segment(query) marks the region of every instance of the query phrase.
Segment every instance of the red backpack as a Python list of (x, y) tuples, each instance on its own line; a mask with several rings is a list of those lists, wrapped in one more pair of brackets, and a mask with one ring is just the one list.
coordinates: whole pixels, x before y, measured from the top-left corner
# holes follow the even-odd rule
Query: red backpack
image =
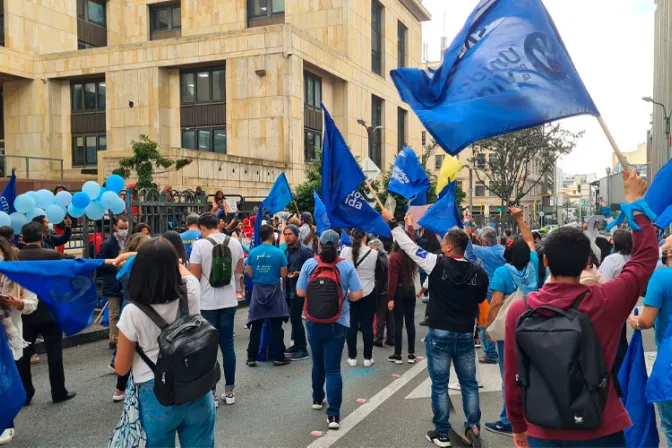
[(306, 298), (304, 304), (304, 315), (307, 320), (315, 323), (326, 324), (333, 324), (341, 317), (344, 301), (344, 295), (342, 290), (340, 273), (336, 265), (344, 259), (338, 258), (332, 263), (323, 263), (320, 258), (316, 257), (318, 264), (311, 274), (308, 282)]

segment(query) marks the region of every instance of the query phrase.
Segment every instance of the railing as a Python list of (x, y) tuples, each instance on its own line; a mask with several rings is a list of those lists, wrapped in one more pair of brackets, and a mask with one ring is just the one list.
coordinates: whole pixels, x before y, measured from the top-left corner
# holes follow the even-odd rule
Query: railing
[[(60, 179), (64, 179), (64, 168), (63, 159), (41, 157), (25, 156), (16, 155), (0, 154), (0, 177), (4, 177), (7, 175), (6, 170), (6, 158), (12, 158), (25, 159), (26, 168), (25, 169), (25, 178), (30, 178), (30, 160), (44, 161), (51, 162), (58, 162), (60, 165)], [(20, 167), (14, 167), (19, 171), (20, 171)]]

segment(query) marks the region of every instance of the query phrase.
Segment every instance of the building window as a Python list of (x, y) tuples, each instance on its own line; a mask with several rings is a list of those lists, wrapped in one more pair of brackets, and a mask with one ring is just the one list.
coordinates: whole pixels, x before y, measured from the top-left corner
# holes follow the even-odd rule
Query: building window
[(427, 131), (422, 131), (421, 136), (421, 144), (423, 147), (427, 146)]
[(313, 161), (316, 157), (316, 150), (321, 149), (323, 118), (321, 106), (322, 94), (322, 82), (321, 78), (309, 72), (304, 72), (304, 158), (306, 162)]
[(103, 26), (106, 24), (105, 4), (105, 0), (77, 0), (77, 17), (88, 22)]
[[(497, 197), (497, 196), (490, 188), (489, 191), (489, 196), (492, 197)], [(491, 188), (495, 188), (496, 186), (497, 185), (493, 182), (490, 182), (490, 186)]]
[(446, 156), (442, 154), (440, 155), (435, 155), (435, 168), (436, 170), (440, 170), (442, 166), (445, 157)]
[(485, 170), (486, 168), (486, 156), (483, 154), (477, 154), (476, 157), (476, 169), (481, 170)]
[(77, 167), (97, 165), (97, 152), (107, 150), (106, 138), (106, 134), (94, 135), (73, 135), (72, 142), (72, 163), (73, 167)]
[(106, 85), (104, 80), (91, 80), (87, 81), (79, 81), (71, 83), (71, 105), (73, 114), (84, 113), (94, 113), (100, 111), (105, 111), (106, 105)]
[(71, 107), (72, 163), (73, 167), (97, 166), (97, 152), (107, 150), (106, 131), (106, 84), (104, 79), (94, 79), (76, 80), (71, 82)]
[(150, 8), (150, 40), (163, 39), (163, 38), (178, 37), (181, 35), (181, 7), (179, 1), (178, 3), (164, 4)]
[(406, 63), (407, 29), (402, 22), (398, 22), (398, 67), (406, 67)]
[(373, 94), (372, 99), (372, 112), (371, 125), (374, 130), (370, 136), (371, 140), (369, 152), (369, 157), (379, 168), (382, 167), (382, 139), (383, 131), (382, 127), (383, 123), (383, 100)]
[(321, 150), (322, 138), (322, 132), (314, 131), (308, 128), (304, 128), (304, 151), (305, 161), (308, 162), (315, 160), (316, 156), (316, 151)]
[(226, 133), (226, 128), (208, 127), (210, 128), (182, 128), (182, 148), (222, 154), (227, 154)]
[(180, 111), (181, 117), (182, 148), (222, 154), (227, 154), (226, 133), (226, 104), (225, 71), (224, 67), (214, 67), (182, 71), (180, 75), (181, 107)]
[(383, 6), (376, 0), (372, 0), (371, 7), (371, 33), (372, 71), (377, 74), (382, 76), (383, 44), (383, 37), (382, 33), (383, 25)]
[(407, 110), (400, 108), (398, 108), (397, 124), (398, 126), (398, 150), (401, 151), (406, 145), (406, 124)]
[(225, 103), (225, 69), (223, 68), (206, 68), (193, 71), (186, 71), (181, 73), (181, 104), (218, 103)]
[[(4, 13), (1, 13), (3, 11), (0, 11), (0, 47), (5, 45), (5, 38), (4, 19)], [(3, 6), (1, 4), (0, 6), (0, 10), (1, 10)]]
[(486, 194), (485, 189), (486, 191), (485, 184), (481, 181), (476, 181), (475, 184), (475, 189), (474, 196), (478, 197), (482, 197), (486, 196)]
[(285, 5), (285, 0), (247, 0), (248, 14), (248, 27), (273, 25), (274, 24), (284, 23)]
[(106, 0), (77, 0), (77, 18), (78, 49), (82, 49), (100, 47), (107, 45), (106, 12)]

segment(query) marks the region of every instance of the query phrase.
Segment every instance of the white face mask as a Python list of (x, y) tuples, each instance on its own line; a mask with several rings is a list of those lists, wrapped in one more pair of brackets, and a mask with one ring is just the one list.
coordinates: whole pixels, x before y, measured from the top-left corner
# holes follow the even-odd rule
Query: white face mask
[(127, 235), (128, 234), (128, 230), (126, 229), (119, 229), (118, 231), (117, 229), (117, 234), (120, 238), (124, 239)]

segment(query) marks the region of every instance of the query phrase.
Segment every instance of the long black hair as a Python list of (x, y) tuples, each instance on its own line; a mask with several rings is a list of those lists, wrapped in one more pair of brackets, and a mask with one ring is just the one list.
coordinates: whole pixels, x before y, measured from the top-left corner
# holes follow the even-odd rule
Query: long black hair
[(166, 238), (153, 238), (138, 252), (130, 274), (128, 285), (128, 292), (132, 302), (147, 305), (169, 303), (178, 299), (185, 291), (179, 269), (177, 252), (171, 243)]
[(358, 261), (362, 244), (362, 240), (366, 237), (366, 233), (360, 230), (354, 229), (351, 234), (352, 242), (352, 249), (353, 263), (356, 263)]
[(17, 258), (14, 252), (10, 243), (6, 238), (0, 236), (0, 251), (3, 255), (4, 261), (16, 261)]
[(619, 229), (614, 232), (613, 236), (614, 246), (614, 252), (619, 253), (623, 255), (631, 255), (632, 251), (633, 244), (632, 235), (628, 230)]
[(332, 263), (337, 259), (338, 253), (337, 246), (332, 243), (328, 243), (325, 245), (320, 245), (321, 250), (319, 254), (320, 259), (325, 263)]
[(427, 252), (435, 254), (441, 252), (441, 243), (435, 233), (425, 228), (423, 232), (422, 238), (427, 242), (426, 249)]
[(179, 259), (185, 264), (188, 263), (187, 253), (182, 239), (179, 233), (175, 231), (171, 230), (164, 233), (162, 237), (168, 240), (172, 244), (176, 251)]

